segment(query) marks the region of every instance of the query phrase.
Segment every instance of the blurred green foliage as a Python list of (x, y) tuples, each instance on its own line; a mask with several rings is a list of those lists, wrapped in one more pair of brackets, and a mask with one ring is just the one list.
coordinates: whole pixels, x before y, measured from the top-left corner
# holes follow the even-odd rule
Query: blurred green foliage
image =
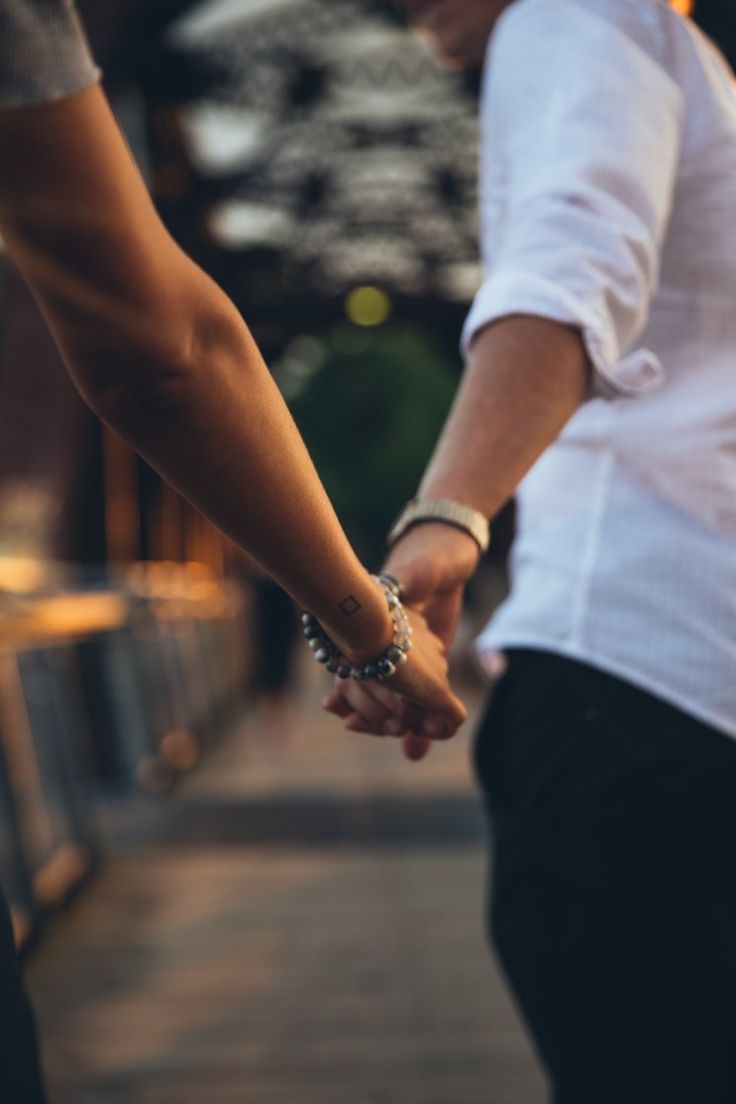
[(386, 531), (399, 509), (415, 492), (447, 413), (457, 382), (457, 368), (422, 332), (407, 326), (388, 323), (374, 329), (362, 329), (347, 322), (337, 325), (325, 341), (301, 337), (290, 346), (276, 374), (323, 481), (342, 522), (359, 555), (369, 566), (378, 567), (384, 555)]

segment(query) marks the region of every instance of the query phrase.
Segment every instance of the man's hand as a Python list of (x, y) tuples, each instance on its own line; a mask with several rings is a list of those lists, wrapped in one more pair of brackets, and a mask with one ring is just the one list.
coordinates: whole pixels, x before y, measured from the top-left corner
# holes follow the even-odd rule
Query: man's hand
[[(477, 568), (479, 553), (475, 541), (464, 531), (446, 524), (433, 522), (414, 525), (393, 548), (385, 567), (404, 587), (406, 604), (420, 612), (447, 652), (454, 638), (462, 606), (464, 585)], [(402, 737), (405, 756), (413, 760), (421, 759), (428, 753), (432, 740), (448, 735), (436, 718), (419, 709), (409, 698), (398, 696), (392, 679), (385, 683), (359, 683), (337, 680), (334, 691), (322, 702), (325, 709), (343, 718), (346, 727), (353, 731)]]
[(478, 546), (471, 536), (459, 528), (444, 523), (422, 522), (411, 527), (391, 551), (384, 569), (398, 579), (404, 588), (404, 602), (423, 614), (431, 630), (441, 639), (448, 652), (455, 635), (462, 606), (464, 587), (477, 568), (479, 560)]

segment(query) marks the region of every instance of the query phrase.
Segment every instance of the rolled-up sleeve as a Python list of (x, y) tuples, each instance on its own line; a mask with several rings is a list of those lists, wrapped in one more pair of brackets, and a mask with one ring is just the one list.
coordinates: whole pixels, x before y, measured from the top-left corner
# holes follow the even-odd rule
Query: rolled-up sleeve
[(662, 370), (653, 352), (636, 348), (658, 280), (659, 257), (669, 218), (681, 144), (683, 108), (681, 91), (657, 60), (616, 25), (570, 0), (516, 0), (502, 17), (491, 40), (482, 109), (482, 217), (486, 276), (465, 323), (462, 342), (466, 354), (477, 331), (501, 317), (529, 313), (579, 328), (595, 374), (594, 391), (638, 394), (658, 385)]
[(0, 107), (13, 107), (55, 100), (82, 90), (96, 82), (101, 75), (92, 58), (74, 3), (70, 0), (0, 0)]

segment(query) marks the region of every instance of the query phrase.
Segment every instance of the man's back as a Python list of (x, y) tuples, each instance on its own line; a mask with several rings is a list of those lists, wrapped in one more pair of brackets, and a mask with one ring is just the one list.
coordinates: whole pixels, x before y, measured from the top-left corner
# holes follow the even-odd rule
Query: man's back
[(584, 660), (641, 686), (736, 736), (736, 695), (732, 675), (736, 651), (736, 386), (736, 260), (729, 233), (736, 220), (736, 96), (730, 72), (709, 41), (661, 0), (518, 0), (506, 11), (491, 41), (484, 111), (484, 245), (489, 274), (476, 323), (488, 317), (488, 305), (509, 271), (549, 275), (549, 287), (531, 291), (525, 309), (582, 326), (596, 370), (595, 393), (533, 468), (519, 491), (520, 517), (512, 594), (480, 642), (483, 649), (517, 645), (541, 647)]

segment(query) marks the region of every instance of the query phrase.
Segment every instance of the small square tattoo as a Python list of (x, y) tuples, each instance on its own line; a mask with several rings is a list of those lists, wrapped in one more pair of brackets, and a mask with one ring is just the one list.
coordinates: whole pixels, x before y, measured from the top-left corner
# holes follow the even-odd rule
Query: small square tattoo
[(352, 595), (347, 597), (339, 603), (339, 607), (345, 615), (349, 616), (361, 609), (360, 603)]

